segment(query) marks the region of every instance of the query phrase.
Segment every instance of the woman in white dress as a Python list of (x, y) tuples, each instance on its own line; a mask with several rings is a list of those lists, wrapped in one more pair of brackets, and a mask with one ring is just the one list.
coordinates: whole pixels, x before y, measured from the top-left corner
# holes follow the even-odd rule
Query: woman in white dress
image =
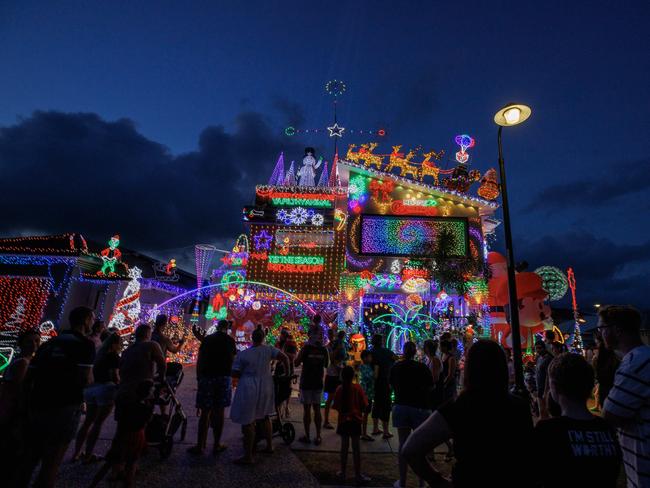
[(274, 412), (274, 388), (271, 369), (271, 362), (275, 359), (285, 364), (285, 371), (289, 371), (289, 360), (283, 352), (276, 348), (263, 344), (265, 333), (261, 328), (257, 328), (252, 335), (253, 344), (250, 348), (238, 353), (232, 367), (232, 377), (238, 379), (238, 383), (230, 411), (231, 421), (242, 425), (244, 452), (244, 456), (234, 462), (240, 464), (252, 464), (255, 439), (255, 422), (263, 419), (266, 444), (266, 452), (273, 452), (271, 440), (272, 428), (268, 415)]

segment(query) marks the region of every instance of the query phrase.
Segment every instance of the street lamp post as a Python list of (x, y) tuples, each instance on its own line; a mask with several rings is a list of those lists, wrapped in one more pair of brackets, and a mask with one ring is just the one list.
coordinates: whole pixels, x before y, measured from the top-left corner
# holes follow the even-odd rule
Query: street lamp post
[(518, 303), (515, 270), (515, 261), (513, 249), (505, 167), (502, 148), (502, 128), (522, 123), (530, 116), (531, 110), (528, 106), (519, 104), (508, 104), (498, 111), (493, 118), (498, 126), (498, 158), (500, 177), (500, 186), (502, 197), (503, 217), (507, 263), (508, 289), (509, 293), (510, 315), (513, 361), (515, 376), (514, 392), (523, 395), (527, 394), (524, 383), (520, 327)]

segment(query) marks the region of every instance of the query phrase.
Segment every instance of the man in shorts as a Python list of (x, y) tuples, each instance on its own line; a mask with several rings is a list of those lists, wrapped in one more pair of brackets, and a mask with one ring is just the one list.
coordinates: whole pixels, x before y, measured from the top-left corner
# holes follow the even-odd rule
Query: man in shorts
[(321, 445), (321, 415), (320, 406), (323, 390), (323, 373), (329, 362), (329, 354), (327, 350), (322, 344), (322, 329), (318, 326), (311, 328), (308, 340), (299, 353), (295, 362), (296, 367), (302, 365), (302, 370), (300, 380), (300, 401), (303, 406), (303, 421), (305, 433), (298, 441), (305, 443), (310, 443), (311, 410), (313, 409), (316, 432), (315, 445)]
[(232, 365), (237, 351), (234, 339), (227, 332), (230, 323), (225, 320), (220, 320), (217, 325), (217, 330), (203, 339), (199, 348), (196, 371), (198, 386), (196, 400), (196, 407), (200, 412), (198, 436), (196, 445), (188, 449), (189, 454), (200, 455), (206, 446), (209, 427), (212, 425), (214, 438), (213, 454), (217, 454), (223, 451), (228, 447), (220, 443), (224, 424), (224, 409), (230, 405), (232, 396), (231, 381)]
[(77, 307), (69, 313), (70, 329), (63, 332), (40, 347), (30, 365), (27, 382), (31, 387), (28, 400), (27, 452), (22, 457), (22, 462), (16, 471), (15, 486), (27, 486), (34, 470), (40, 460), (41, 466), (34, 486), (47, 487), (54, 486), (59, 467), (69, 444), (75, 437), (79, 424), (83, 399), (83, 389), (92, 382), (92, 369), (95, 357), (95, 345), (88, 337), (95, 317), (92, 309), (85, 307)]

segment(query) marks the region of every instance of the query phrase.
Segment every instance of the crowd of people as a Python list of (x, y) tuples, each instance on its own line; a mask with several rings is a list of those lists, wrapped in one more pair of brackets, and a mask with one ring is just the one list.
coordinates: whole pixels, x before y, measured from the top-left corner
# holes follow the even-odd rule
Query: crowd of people
[[(535, 344), (535, 359), (526, 363), (525, 377), (529, 395), (513, 394), (512, 358), (494, 341), (478, 340), (460, 352), (458, 340), (448, 333), (424, 342), (420, 351), (414, 342), (406, 341), (399, 357), (386, 347), (384, 337), (375, 333), (368, 348), (353, 361), (349, 354), (345, 331), (324, 327), (317, 315), (308, 328), (308, 339), (299, 349), (288, 330), (282, 330), (275, 346), (267, 345), (267, 333), (261, 326), (252, 331), (252, 347), (238, 352), (224, 319), (210, 335), (193, 330), (200, 342), (196, 367), (196, 406), (199, 419), (196, 443), (187, 452), (198, 457), (207, 449), (209, 430), (213, 431), (212, 453), (216, 456), (228, 448), (221, 440), (228, 407), (231, 421), (242, 426), (243, 454), (234, 461), (242, 465), (254, 465), (257, 455), (273, 453), (271, 415), (290, 416), (291, 382), (300, 368), (298, 400), (302, 406), (303, 431), (299, 443), (321, 445), (325, 430), (333, 429), (340, 438), (340, 481), (348, 479), (348, 453), (352, 450), (353, 480), (360, 485), (371, 480), (362, 470), (361, 442), (390, 441), (397, 432), (398, 472), (395, 488), (405, 487), (410, 467), (422, 486), (520, 486), (554, 487), (585, 486), (616, 487), (623, 467), (629, 487), (650, 486), (650, 348), (640, 340), (641, 314), (631, 307), (611, 306), (599, 310), (598, 347), (589, 362), (582, 354), (570, 353), (550, 332)], [(184, 341), (173, 341), (166, 335), (167, 317), (159, 314), (153, 328), (143, 323), (136, 328), (134, 342), (124, 349), (124, 338), (95, 320), (93, 309), (78, 307), (69, 314), (69, 329), (41, 345), (36, 331), (24, 331), (18, 339), (19, 352), (5, 372), (0, 393), (0, 456), (6, 466), (12, 466), (7, 486), (52, 487), (70, 444), (74, 441), (71, 461), (88, 464), (103, 460), (90, 486), (95, 486), (106, 476), (134, 487), (138, 461), (147, 444), (145, 431), (154, 413), (156, 384), (164, 384), (167, 354), (179, 351)], [(94, 452), (105, 421), (114, 413), (117, 426), (111, 446), (103, 459)], [(434, 449), (446, 444), (446, 461), (454, 461), (451, 479), (445, 479), (434, 466)], [(331, 422), (336, 411), (336, 428)]]

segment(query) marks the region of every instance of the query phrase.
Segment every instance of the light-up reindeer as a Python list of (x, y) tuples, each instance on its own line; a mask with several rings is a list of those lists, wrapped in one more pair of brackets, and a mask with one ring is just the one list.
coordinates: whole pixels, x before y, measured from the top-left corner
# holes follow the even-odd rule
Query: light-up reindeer
[(370, 143), (368, 144), (362, 144), (361, 147), (362, 148), (359, 152), (359, 160), (364, 160), (364, 167), (368, 168), (371, 166), (375, 166), (380, 171), (383, 161), (383, 157), (379, 155), (373, 153), (374, 149), (379, 145), (376, 143)]
[(422, 161), (419, 178), (422, 182), (425, 176), (432, 176), (434, 179), (435, 186), (439, 185), (439, 174), (440, 168), (436, 167), (435, 162), (430, 161), (432, 157), (436, 160), (440, 160), (444, 153), (444, 149), (437, 153), (433, 150), (422, 155), (426, 158)]
[(416, 178), (418, 177), (418, 167), (411, 164), (411, 160), (415, 155), (415, 151), (410, 149), (406, 156), (399, 152), (402, 146), (393, 146), (393, 153), (390, 154), (389, 163), (385, 170), (387, 172), (391, 172), (392, 168), (398, 167), (400, 170), (400, 176), (405, 176), (409, 174)]
[(350, 144), (348, 147), (347, 154), (346, 152), (345, 160), (358, 163), (360, 155), (360, 153), (358, 152), (354, 152), (353, 149), (357, 147), (356, 146), (355, 144)]

